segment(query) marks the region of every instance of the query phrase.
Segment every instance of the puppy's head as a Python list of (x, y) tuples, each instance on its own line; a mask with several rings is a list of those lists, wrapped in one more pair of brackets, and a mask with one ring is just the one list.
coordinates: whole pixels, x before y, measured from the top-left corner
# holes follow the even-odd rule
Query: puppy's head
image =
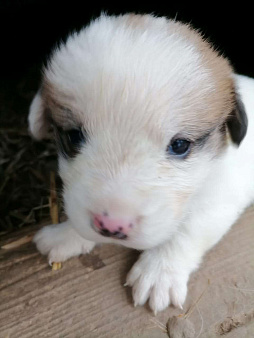
[(126, 15), (118, 17), (102, 16), (80, 32), (69, 37), (66, 43), (56, 50), (44, 72), (42, 85), (31, 106), (29, 115), (30, 129), (35, 137), (43, 138), (52, 126), (59, 149), (59, 166), (64, 185), (64, 196), (66, 212), (73, 225), (82, 236), (93, 241), (118, 243), (138, 249), (150, 248), (170, 238), (179, 228), (191, 205), (192, 197), (197, 194), (212, 169), (212, 165), (222, 154), (226, 146), (226, 135), (230, 134), (233, 143), (239, 145), (246, 133), (247, 122), (243, 107), (235, 92), (232, 70), (227, 60), (217, 54), (202, 37), (188, 26), (162, 18), (155, 18), (149, 15)]

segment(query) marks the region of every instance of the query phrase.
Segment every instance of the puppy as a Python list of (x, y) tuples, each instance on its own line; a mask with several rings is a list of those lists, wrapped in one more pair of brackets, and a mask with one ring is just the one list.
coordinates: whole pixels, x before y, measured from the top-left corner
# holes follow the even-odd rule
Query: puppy
[(73, 34), (55, 50), (43, 72), (42, 84), (30, 107), (29, 122), (31, 132), (36, 139), (47, 137), (49, 130), (53, 129), (59, 152), (59, 171), (64, 185), (63, 196), (68, 220), (62, 224), (46, 226), (36, 234), (34, 241), (42, 254), (48, 255), (49, 263), (64, 261), (71, 257), (90, 252), (96, 243), (113, 243), (144, 251), (127, 276), (127, 285), (132, 286), (135, 305), (143, 305), (149, 299), (150, 308), (156, 313), (171, 304), (181, 308), (185, 300), (189, 276), (199, 265), (205, 252), (219, 241), (254, 198), (254, 94), (254, 80), (241, 76), (235, 75), (227, 59), (217, 53), (198, 33), (188, 26), (162, 17), (129, 14), (120, 16), (101, 16), (79, 32)]

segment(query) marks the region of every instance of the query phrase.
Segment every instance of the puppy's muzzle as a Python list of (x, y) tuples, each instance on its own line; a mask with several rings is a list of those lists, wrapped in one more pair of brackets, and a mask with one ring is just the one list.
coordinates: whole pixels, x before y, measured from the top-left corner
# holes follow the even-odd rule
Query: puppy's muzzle
[(128, 234), (132, 228), (133, 226), (133, 222), (123, 219), (119, 219), (110, 217), (107, 213), (103, 213), (105, 214), (94, 214), (92, 218), (92, 224), (95, 231), (102, 235), (106, 237), (110, 237), (118, 239), (126, 239), (128, 238)]

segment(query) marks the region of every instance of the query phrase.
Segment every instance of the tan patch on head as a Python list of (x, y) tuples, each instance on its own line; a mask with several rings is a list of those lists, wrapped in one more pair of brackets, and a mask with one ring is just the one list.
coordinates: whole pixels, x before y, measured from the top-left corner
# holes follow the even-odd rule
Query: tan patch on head
[[(191, 100), (195, 103), (196, 99), (200, 99), (201, 107), (203, 106), (207, 111), (195, 111), (194, 114), (190, 110), (190, 114), (185, 114), (184, 116), (186, 124), (190, 124), (191, 128), (196, 129), (197, 133), (211, 126), (211, 128), (221, 125), (228, 115), (232, 111), (234, 104), (234, 84), (232, 76), (233, 70), (228, 60), (216, 52), (210, 43), (207, 42), (199, 33), (189, 26), (178, 22), (169, 22), (169, 32), (179, 35), (179, 39), (183, 39), (191, 43), (200, 55), (200, 59), (202, 67), (201, 69), (207, 72), (211, 78), (211, 85), (214, 84), (209, 96), (202, 97), (202, 87), (207, 84), (200, 83), (199, 88), (193, 88), (193, 92), (188, 92), (191, 98), (190, 103), (191, 108)], [(200, 91), (200, 98), (198, 91)]]
[[(122, 95), (115, 94), (122, 83), (118, 83), (112, 72), (112, 78), (105, 78), (103, 86), (97, 87), (103, 90), (102, 97), (97, 93), (91, 101), (96, 103), (87, 111), (97, 112), (90, 116), (94, 119), (99, 116), (94, 124), (98, 128), (99, 122), (102, 123), (102, 130), (106, 129), (104, 123), (110, 124), (109, 117), (114, 123), (120, 117), (126, 131), (129, 121), (133, 121), (129, 127), (133, 130), (135, 125), (137, 134), (142, 127), (149, 136), (153, 135), (160, 141), (164, 125), (170, 126), (175, 124), (177, 132), (186, 133), (182, 136), (197, 138), (203, 134), (223, 124), (227, 117), (231, 113), (234, 103), (233, 95), (234, 87), (232, 77), (232, 70), (228, 61), (222, 57), (204, 40), (200, 34), (188, 26), (181, 23), (168, 20), (168, 26), (164, 26), (162, 21), (162, 28), (168, 27), (169, 35), (174, 35), (187, 44), (189, 48), (193, 48), (200, 57), (201, 64), (200, 72), (206, 72), (211, 80), (203, 84), (201, 80), (194, 86), (190, 85), (194, 82), (188, 80), (188, 73), (185, 78), (184, 70), (180, 70), (179, 90), (175, 92), (177, 96), (172, 96), (173, 106), (177, 107), (176, 111), (172, 110), (172, 117), (165, 116), (165, 120), (159, 114), (162, 105), (166, 106), (165, 110), (170, 116), (171, 102), (165, 101), (165, 88), (157, 89), (149, 95), (145, 96), (141, 103), (142, 95), (136, 95), (133, 105), (130, 98), (138, 91), (138, 86), (142, 87), (141, 94), (145, 86), (149, 87), (149, 81), (145, 81), (146, 75), (142, 76), (142, 83), (131, 86), (129, 97), (126, 93), (126, 84), (124, 84)], [(62, 93), (48, 80), (44, 78), (43, 93), (44, 99), (49, 108), (53, 120), (64, 128), (74, 127), (80, 123), (84, 123), (85, 116), (81, 117), (73, 108), (75, 101), (75, 97), (70, 97), (66, 94)], [(158, 20), (148, 15), (139, 15), (131, 14), (122, 17), (126, 25), (135, 31), (140, 30), (146, 31), (146, 27), (157, 24), (152, 20)], [(150, 98), (152, 102), (150, 111), (156, 112), (156, 114), (146, 114), (140, 119), (138, 114), (134, 114), (129, 118), (131, 111), (144, 111)], [(189, 73), (191, 77), (198, 75), (194, 65), (194, 71)], [(106, 110), (103, 106), (103, 100), (111, 105)], [(118, 113), (121, 111), (125, 112), (120, 116), (114, 115), (114, 111)], [(128, 73), (127, 81), (131, 82), (132, 78)], [(122, 109), (126, 101), (128, 109)], [(112, 86), (106, 81), (112, 79)], [(170, 93), (170, 84), (166, 90)], [(81, 104), (79, 109), (86, 109)], [(114, 96), (122, 96), (116, 100)], [(98, 74), (101, 78), (103, 80), (102, 74)], [(158, 130), (158, 136), (156, 137), (156, 130)], [(142, 58), (142, 54), (136, 56)], [(208, 89), (211, 83), (211, 90)], [(130, 106), (135, 107), (130, 110)], [(157, 113), (158, 118), (154, 117)]]
[(145, 15), (134, 14), (132, 13), (124, 16), (126, 24), (134, 29), (140, 28), (144, 25), (146, 21), (149, 16)]
[[(214, 116), (210, 118), (217, 118), (221, 113), (220, 108), (220, 101), (226, 97), (226, 105), (230, 109), (232, 106), (234, 87), (232, 76), (232, 68), (228, 60), (219, 54), (207, 40), (205, 40), (200, 32), (194, 29), (189, 25), (174, 21), (168, 19), (168, 31), (170, 35), (174, 34), (179, 37), (179, 39), (190, 43), (190, 47), (194, 46), (199, 53), (203, 67), (209, 71), (216, 86), (216, 94), (219, 95), (216, 101), (211, 102), (214, 106)], [(143, 15), (129, 14), (125, 16), (127, 24), (131, 26), (133, 29), (140, 28), (145, 29), (145, 25), (149, 24), (150, 15)]]
[[(175, 125), (176, 127), (183, 136), (193, 139), (200, 137), (204, 134), (222, 126), (233, 109), (235, 104), (235, 93), (233, 77), (232, 78), (233, 70), (228, 60), (215, 51), (211, 44), (203, 38), (201, 34), (190, 26), (179, 22), (168, 20), (168, 34), (176, 37), (191, 49), (199, 56), (200, 64), (199, 69), (195, 69), (196, 65), (193, 65), (193, 76), (199, 78), (198, 72), (206, 74), (206, 81), (201, 81), (193, 86), (193, 82), (188, 80), (188, 73), (184, 79), (184, 69), (181, 70), (179, 75), (182, 80), (179, 84), (179, 94), (171, 99), (177, 101), (173, 105), (178, 108), (173, 112), (171, 121), (167, 116), (162, 121), (162, 125)], [(153, 24), (152, 16), (131, 14), (124, 16), (127, 24), (134, 29), (146, 30), (146, 28)], [(155, 101), (159, 102), (164, 100), (164, 91), (161, 92), (162, 100), (160, 100), (160, 92), (157, 92)], [(158, 111), (156, 107), (161, 105), (154, 102), (154, 110)], [(169, 101), (168, 110), (169, 114), (171, 113)], [(163, 29), (163, 24), (160, 28)]]
[(41, 94), (46, 108), (48, 109), (50, 117), (56, 124), (64, 129), (69, 129), (75, 127), (79, 124), (77, 117), (72, 111), (70, 107), (70, 103), (72, 102), (73, 98), (67, 96), (60, 93), (58, 89), (46, 79), (44, 79)]

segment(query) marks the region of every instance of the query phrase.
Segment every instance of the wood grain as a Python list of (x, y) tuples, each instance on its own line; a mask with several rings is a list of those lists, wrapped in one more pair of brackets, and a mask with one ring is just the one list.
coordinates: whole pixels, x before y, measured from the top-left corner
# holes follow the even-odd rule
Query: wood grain
[[(130, 289), (123, 286), (127, 272), (138, 257), (138, 252), (118, 246), (108, 245), (97, 247), (90, 255), (74, 258), (64, 263), (62, 269), (57, 271), (52, 271), (45, 258), (38, 253), (32, 243), (27, 243), (17, 248), (9, 250), (0, 249), (0, 338), (70, 337), (74, 338), (83, 337), (100, 338), (131, 337), (154, 338), (167, 337), (167, 333), (155, 321), (165, 325), (170, 317), (185, 312), (200, 296), (205, 288), (207, 289), (188, 319), (194, 323), (197, 336), (204, 338), (225, 336), (231, 338), (254, 337), (254, 208), (249, 208), (239, 221), (217, 246), (207, 254), (200, 269), (190, 277), (188, 297), (183, 311), (170, 307), (155, 318), (147, 306), (134, 308), (132, 301)], [(31, 236), (35, 230), (26, 229), (17, 233), (2, 236), (0, 247), (25, 236)], [(211, 284), (207, 287), (209, 279)]]

